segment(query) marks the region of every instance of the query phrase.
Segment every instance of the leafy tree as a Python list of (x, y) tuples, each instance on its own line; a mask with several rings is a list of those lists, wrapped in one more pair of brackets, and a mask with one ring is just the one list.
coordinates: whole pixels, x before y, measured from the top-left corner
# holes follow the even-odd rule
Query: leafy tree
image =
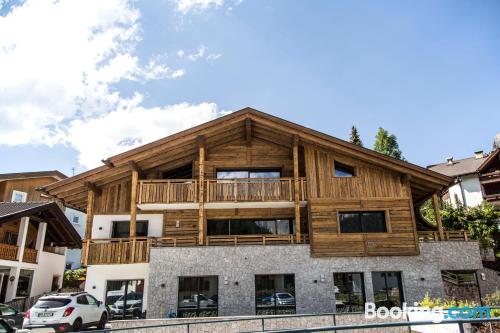
[(404, 161), (404, 158), (400, 149), (397, 141), (397, 137), (393, 134), (389, 134), (389, 132), (384, 129), (380, 127), (377, 134), (373, 149), (378, 152)]
[(353, 125), (351, 129), (350, 139), (349, 141), (354, 144), (362, 147), (363, 145), (358, 132), (357, 128)]
[(63, 287), (74, 288), (76, 288), (85, 280), (86, 276), (86, 269), (84, 268), (81, 268), (73, 270), (68, 270), (64, 272), (63, 281)]
[[(495, 239), (498, 221), (500, 221), (500, 211), (495, 210), (494, 206), (485, 201), (480, 205), (473, 207), (467, 207), (457, 200), (455, 206), (448, 203), (441, 203), (440, 208), (443, 227), (450, 230), (465, 230), (469, 232), (472, 238), (478, 240), (482, 249), (493, 248), (495, 245)], [(422, 216), (431, 223), (436, 224), (435, 220), (434, 209), (431, 200), (427, 200), (421, 207)]]

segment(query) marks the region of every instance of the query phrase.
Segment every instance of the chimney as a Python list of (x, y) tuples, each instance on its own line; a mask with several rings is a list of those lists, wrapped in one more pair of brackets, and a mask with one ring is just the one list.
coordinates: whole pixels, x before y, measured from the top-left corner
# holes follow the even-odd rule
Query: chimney
[(474, 152), (475, 158), (478, 159), (484, 158), (484, 154), (482, 150)]
[(447, 165), (453, 165), (453, 157), (451, 156), (446, 159), (447, 161)]

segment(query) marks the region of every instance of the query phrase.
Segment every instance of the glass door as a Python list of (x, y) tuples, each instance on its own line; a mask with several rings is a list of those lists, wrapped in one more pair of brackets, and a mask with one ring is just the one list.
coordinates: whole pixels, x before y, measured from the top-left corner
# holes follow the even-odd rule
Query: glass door
[(110, 319), (139, 319), (143, 317), (143, 304), (144, 280), (111, 280), (107, 282), (105, 305), (107, 306), (110, 315)]

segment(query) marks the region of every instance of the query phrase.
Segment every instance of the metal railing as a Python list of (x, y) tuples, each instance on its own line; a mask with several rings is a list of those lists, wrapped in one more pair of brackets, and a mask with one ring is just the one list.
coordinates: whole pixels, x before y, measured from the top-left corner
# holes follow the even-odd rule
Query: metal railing
[[(333, 313), (324, 313), (322, 314), (308, 314), (273, 316), (249, 317), (233, 318), (214, 320), (204, 320), (181, 323), (167, 323), (137, 326), (131, 326), (88, 331), (95, 333), (131, 331), (140, 329), (144, 332), (149, 329), (153, 332), (157, 332), (160, 328), (171, 328), (176, 332), (183, 328), (185, 332), (192, 332), (195, 327), (200, 325), (229, 324), (237, 322), (254, 322), (260, 327), (253, 330), (242, 331), (240, 332), (255, 333), (259, 332), (276, 333), (320, 332), (331, 332), (351, 330), (394, 328), (400, 327), (407, 328), (409, 333), (414, 326), (442, 325), (457, 324), (461, 333), (465, 332), (464, 324), (485, 323), (490, 323), (490, 333), (494, 333), (491, 323), (500, 323), (500, 318), (484, 318), (445, 320), (438, 323), (431, 321), (408, 321), (379, 323), (368, 323), (349, 325), (336, 325), (337, 317), (344, 315), (361, 315), (365, 313), (347, 313), (343, 314)], [(333, 325), (308, 328), (274, 329), (266, 329), (266, 322), (273, 321), (283, 319), (306, 318), (309, 317), (330, 317)]]

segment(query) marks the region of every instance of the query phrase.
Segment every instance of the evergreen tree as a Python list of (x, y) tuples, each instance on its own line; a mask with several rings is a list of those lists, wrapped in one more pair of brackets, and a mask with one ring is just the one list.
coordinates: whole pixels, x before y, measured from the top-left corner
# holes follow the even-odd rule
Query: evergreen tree
[(397, 138), (394, 134), (390, 134), (384, 129), (380, 127), (377, 134), (373, 149), (378, 152), (404, 161), (404, 158), (397, 142)]
[(350, 139), (349, 141), (354, 144), (362, 147), (363, 145), (358, 132), (357, 128), (353, 125), (351, 129)]

